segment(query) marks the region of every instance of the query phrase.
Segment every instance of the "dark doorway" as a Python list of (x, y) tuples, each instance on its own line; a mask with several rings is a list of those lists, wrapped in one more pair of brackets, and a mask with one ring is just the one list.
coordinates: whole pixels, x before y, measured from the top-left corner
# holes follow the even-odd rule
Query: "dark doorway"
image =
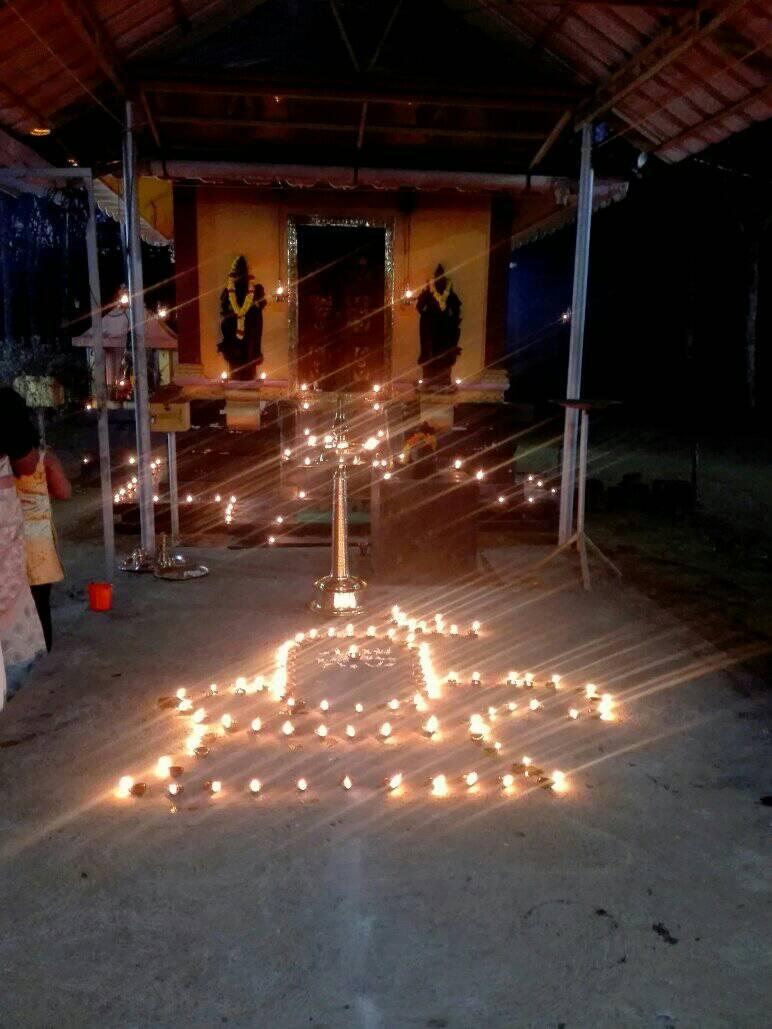
[(385, 229), (361, 226), (299, 225), (297, 230), (298, 308), (298, 378), (301, 382), (316, 383), (322, 390), (364, 390), (384, 380), (385, 280)]

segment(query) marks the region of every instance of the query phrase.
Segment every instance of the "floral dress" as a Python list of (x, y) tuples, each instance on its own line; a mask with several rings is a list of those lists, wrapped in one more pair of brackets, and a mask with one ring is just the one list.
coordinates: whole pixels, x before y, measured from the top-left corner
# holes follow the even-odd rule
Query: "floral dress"
[[(0, 646), (5, 667), (7, 696), (13, 695), (33, 660), (46, 650), (42, 628), (31, 593), (27, 577), (23, 516), (9, 459), (3, 454), (0, 458)], [(0, 707), (4, 698), (0, 697)]]

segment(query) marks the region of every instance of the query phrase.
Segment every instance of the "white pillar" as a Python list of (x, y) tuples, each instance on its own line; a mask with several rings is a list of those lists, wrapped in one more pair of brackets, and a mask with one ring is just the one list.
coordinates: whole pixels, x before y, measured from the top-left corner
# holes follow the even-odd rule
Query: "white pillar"
[[(581, 378), (586, 307), (594, 174), (591, 161), (592, 139), (592, 123), (585, 123), (582, 129), (581, 163), (577, 207), (577, 225), (570, 330), (570, 343), (566, 395), (567, 399), (578, 399), (581, 395)], [(559, 544), (565, 543), (573, 533), (577, 438), (579, 411), (575, 408), (566, 408), (565, 413), (560, 506)]]
[(170, 534), (173, 542), (178, 542), (180, 533), (179, 510), (179, 501), (176, 434), (170, 431), (167, 435), (167, 466), (169, 490), (170, 518)]
[(132, 352), (137, 453), (138, 493), (142, 547), (152, 557), (155, 552), (155, 531), (152, 475), (150, 466), (151, 448), (149, 401), (145, 339), (145, 312), (140, 235), (137, 172), (137, 158), (134, 134), (134, 103), (128, 100), (125, 107), (126, 119), (123, 154), (126, 253), (127, 257), (127, 281), (130, 299), (128, 311), (132, 342)]
[(106, 382), (105, 354), (103, 343), (101, 290), (99, 277), (95, 206), (93, 187), (93, 179), (90, 174), (84, 181), (87, 193), (88, 217), (86, 232), (86, 243), (91, 314), (91, 329), (93, 357), (94, 397), (97, 409), (98, 446), (99, 454), (105, 572), (105, 581), (113, 583), (115, 559), (113, 503), (113, 493), (111, 481), (111, 462), (109, 436), (109, 418)]

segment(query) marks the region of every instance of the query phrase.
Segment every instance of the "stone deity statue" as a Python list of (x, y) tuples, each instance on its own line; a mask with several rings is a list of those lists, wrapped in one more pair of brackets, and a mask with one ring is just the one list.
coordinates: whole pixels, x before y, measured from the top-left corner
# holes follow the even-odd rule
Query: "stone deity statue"
[(433, 278), (420, 293), (416, 303), (419, 318), (420, 360), (424, 388), (447, 390), (452, 388), (450, 373), (461, 351), (459, 346), (461, 317), (461, 302), (442, 265), (438, 263)]

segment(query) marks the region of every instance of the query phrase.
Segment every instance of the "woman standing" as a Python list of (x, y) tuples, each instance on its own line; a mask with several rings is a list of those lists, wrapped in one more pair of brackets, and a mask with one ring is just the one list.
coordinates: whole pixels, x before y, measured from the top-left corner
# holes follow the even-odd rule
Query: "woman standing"
[(40, 449), (37, 465), (33, 473), (16, 477), (16, 488), (22, 507), (26, 548), (26, 560), (27, 576), (43, 631), (47, 650), (52, 651), (52, 628), (50, 604), (51, 584), (63, 580), (64, 573), (56, 547), (56, 539), (50, 499), (65, 500), (70, 499), (72, 492), (71, 485), (56, 455), (50, 449)]
[[(0, 645), (5, 667), (7, 696), (11, 696), (18, 688), (31, 663), (45, 648), (43, 632), (27, 580), (23, 517), (15, 486), (16, 477), (34, 472), (39, 460), (37, 432), (30, 422), (24, 400), (10, 388), (0, 388)], [(0, 695), (0, 708), (6, 699)]]

